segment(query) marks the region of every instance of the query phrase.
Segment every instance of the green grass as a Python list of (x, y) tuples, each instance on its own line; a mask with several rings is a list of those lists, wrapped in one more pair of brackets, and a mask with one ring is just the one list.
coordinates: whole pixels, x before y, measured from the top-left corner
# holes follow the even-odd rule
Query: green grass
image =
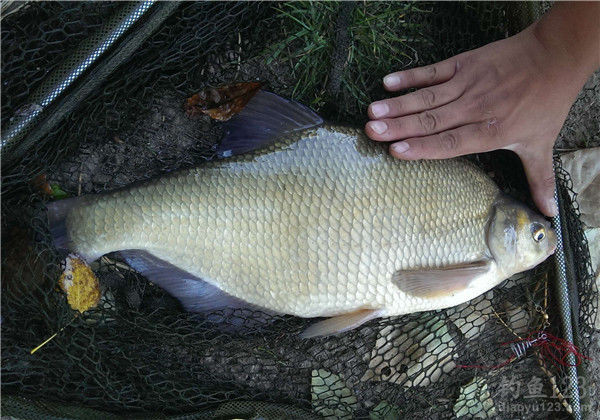
[(283, 33), (281, 40), (270, 47), (267, 53), (267, 63), (276, 60), (288, 61), (296, 81), (292, 93), (293, 98), (302, 101), (318, 110), (328, 104), (336, 104), (339, 116), (348, 117), (364, 114), (366, 106), (381, 93), (381, 78), (390, 72), (414, 65), (418, 56), (414, 47), (427, 48), (427, 40), (420, 36), (420, 28), (414, 17), (418, 14), (429, 13), (424, 5), (401, 2), (362, 2), (356, 3), (347, 28), (350, 41), (341, 77), (340, 89), (333, 98), (327, 90), (332, 71), (332, 60), (336, 46), (336, 24), (341, 4), (337, 2), (304, 2), (288, 2), (277, 5), (275, 22), (281, 26)]
[(281, 22), (285, 37), (271, 47), (271, 53), (267, 63), (279, 58), (290, 62), (292, 73), (296, 81), (292, 95), (296, 99), (306, 100), (310, 97), (308, 104), (318, 108), (322, 101), (330, 67), (330, 58), (334, 48), (334, 40), (330, 39), (332, 28), (331, 18), (337, 12), (338, 4), (330, 2), (289, 2), (277, 7), (277, 21)]

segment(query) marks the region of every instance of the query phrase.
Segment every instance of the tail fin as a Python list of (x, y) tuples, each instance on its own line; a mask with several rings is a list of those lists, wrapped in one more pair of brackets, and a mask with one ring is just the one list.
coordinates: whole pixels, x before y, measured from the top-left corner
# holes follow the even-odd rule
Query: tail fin
[(50, 231), (54, 244), (57, 249), (70, 249), (70, 240), (67, 229), (66, 219), (70, 212), (76, 204), (79, 198), (78, 197), (74, 197), (48, 203), (47, 207), (48, 209), (48, 219)]

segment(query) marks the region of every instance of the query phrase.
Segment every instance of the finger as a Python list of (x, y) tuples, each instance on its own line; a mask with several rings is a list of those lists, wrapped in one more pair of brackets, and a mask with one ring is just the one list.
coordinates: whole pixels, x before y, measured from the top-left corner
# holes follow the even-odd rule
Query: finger
[(533, 200), (540, 211), (547, 216), (554, 217), (558, 212), (554, 197), (555, 187), (555, 177), (553, 167), (552, 150), (540, 154), (531, 152), (525, 153), (518, 153), (523, 163)]
[(368, 136), (374, 140), (381, 141), (390, 141), (430, 135), (463, 125), (475, 122), (480, 117), (476, 116), (469, 112), (469, 108), (465, 101), (455, 101), (435, 109), (424, 111), (419, 113), (401, 117), (376, 120), (368, 122), (366, 126), (366, 132)]
[(384, 77), (383, 82), (385, 89), (389, 91), (396, 91), (416, 87), (430, 86), (445, 82), (453, 77), (457, 69), (457, 57), (453, 57), (449, 59), (441, 62), (426, 66), (389, 74)]
[(451, 81), (434, 87), (424, 88), (412, 93), (397, 97), (375, 102), (369, 105), (368, 110), (368, 114), (371, 119), (390, 118), (407, 115), (427, 110), (437, 108), (453, 101), (461, 96), (465, 88)]
[(470, 124), (429, 136), (408, 139), (400, 142), (394, 143), (390, 146), (390, 152), (394, 157), (405, 160), (432, 159), (444, 159), (469, 154), (494, 150), (500, 148), (501, 136), (500, 127), (495, 124), (491, 125), (486, 122)]

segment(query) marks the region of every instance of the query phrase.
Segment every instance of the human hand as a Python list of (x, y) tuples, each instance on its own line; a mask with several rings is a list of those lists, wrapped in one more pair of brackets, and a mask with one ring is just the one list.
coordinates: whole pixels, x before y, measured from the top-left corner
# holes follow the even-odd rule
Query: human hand
[(522, 160), (534, 201), (539, 209), (549, 217), (557, 213), (554, 197), (554, 179), (552, 149), (570, 108), (589, 73), (589, 65), (584, 72), (567, 49), (555, 48), (536, 32), (539, 28), (533, 25), (526, 30), (510, 38), (492, 43), (478, 49), (469, 51), (433, 65), (390, 74), (384, 78), (384, 87), (391, 92), (415, 87), (423, 89), (397, 97), (372, 103), (367, 110), (372, 121), (366, 124), (366, 135), (377, 141), (403, 140), (390, 144), (390, 153), (400, 159), (441, 159), (502, 148), (516, 152)]

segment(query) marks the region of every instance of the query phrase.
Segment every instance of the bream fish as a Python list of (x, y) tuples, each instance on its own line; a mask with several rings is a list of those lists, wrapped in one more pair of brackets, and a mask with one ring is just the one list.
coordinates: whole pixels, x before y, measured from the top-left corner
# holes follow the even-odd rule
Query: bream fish
[(495, 183), (473, 164), (463, 159), (406, 161), (393, 159), (382, 144), (372, 142), (358, 129), (328, 125), (310, 109), (265, 91), (257, 93), (244, 110), (224, 125), (226, 134), (217, 151), (220, 158), (194, 169), (183, 170), (128, 189), (58, 201), (49, 204), (49, 219), (56, 246), (72, 250), (90, 262), (109, 252), (120, 251), (132, 267), (177, 298), (188, 311), (201, 312), (228, 307), (249, 307), (302, 317), (329, 317), (310, 326), (303, 334), (308, 337), (346, 331), (374, 318), (452, 307), (482, 294), (514, 274), (534, 267), (554, 252), (557, 237), (546, 219), (501, 192)]

